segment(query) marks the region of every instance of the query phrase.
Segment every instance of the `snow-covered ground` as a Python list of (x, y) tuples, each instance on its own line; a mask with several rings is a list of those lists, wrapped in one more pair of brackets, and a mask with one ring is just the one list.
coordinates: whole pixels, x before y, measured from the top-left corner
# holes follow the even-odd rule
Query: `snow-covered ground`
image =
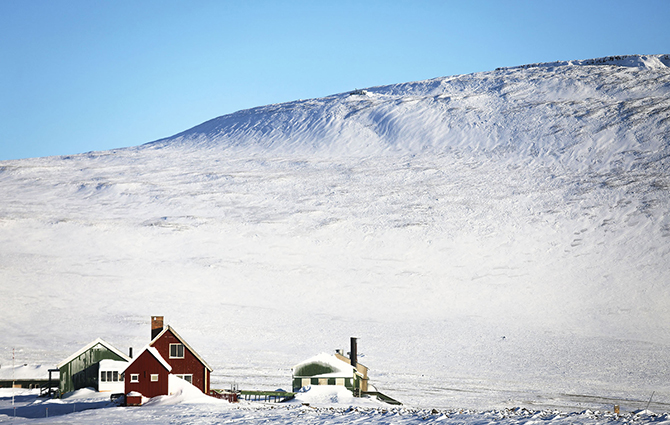
[[(290, 388), (291, 366), (318, 353), (346, 347), (350, 336), (359, 337), (359, 361), (369, 367), (371, 383), (408, 407), (392, 414), (365, 407), (378, 423), (403, 423), (406, 412), (448, 411), (450, 419), (459, 418), (458, 409), (487, 409), (472, 416), (472, 423), (489, 422), (494, 415), (510, 415), (502, 423), (529, 423), (535, 413), (490, 410), (520, 407), (566, 411), (611, 411), (616, 403), (624, 413), (644, 409), (653, 393), (649, 411), (670, 411), (670, 291), (670, 213), (670, 57), (659, 55), (533, 65), (368, 89), (368, 95), (340, 95), (255, 108), (218, 118), (174, 137), (134, 148), (77, 155), (0, 162), (0, 370), (10, 364), (13, 346), (19, 363), (53, 365), (99, 336), (125, 351), (131, 345), (137, 351), (149, 341), (149, 316), (160, 314), (214, 367), (213, 387), (226, 388), (235, 382), (243, 389)], [(196, 415), (215, 423), (220, 408), (233, 419), (292, 421), (299, 417), (326, 424), (344, 420), (339, 414), (308, 408), (203, 407), (183, 404), (168, 407), (178, 419)], [(123, 411), (138, 423), (159, 423), (159, 407)], [(561, 423), (610, 421), (582, 413), (550, 419)], [(77, 422), (93, 421), (124, 408), (77, 413)]]
[(670, 413), (657, 414), (648, 410), (616, 414), (612, 412), (588, 410), (577, 412), (563, 412), (556, 410), (530, 410), (523, 408), (501, 409), (482, 411), (463, 409), (422, 409), (402, 407), (391, 407), (359, 399), (353, 399), (345, 394), (347, 390), (330, 392), (326, 398), (326, 391), (320, 391), (319, 396), (282, 404), (241, 402), (232, 404), (224, 401), (203, 396), (183, 399), (180, 395), (159, 397), (140, 407), (123, 407), (109, 401), (98, 393), (86, 389), (78, 390), (69, 397), (58, 400), (39, 399), (34, 391), (22, 390), (15, 396), (14, 404), (11, 404), (7, 389), (0, 389), (0, 423), (25, 424), (47, 423), (108, 424), (118, 423), (131, 424), (196, 423), (201, 424), (242, 423), (269, 423), (290, 424), (297, 423), (328, 424), (370, 423), (375, 424), (463, 423), (478, 424), (534, 424), (541, 423), (549, 425), (572, 424), (648, 423), (665, 424), (670, 423)]

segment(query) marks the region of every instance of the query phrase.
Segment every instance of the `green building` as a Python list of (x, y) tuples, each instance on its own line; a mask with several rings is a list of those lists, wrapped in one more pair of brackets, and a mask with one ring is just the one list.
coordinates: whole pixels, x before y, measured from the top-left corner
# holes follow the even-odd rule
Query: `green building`
[(359, 363), (356, 368), (350, 364), (350, 359), (338, 353), (333, 355), (323, 353), (296, 365), (292, 369), (293, 391), (298, 391), (300, 388), (319, 385), (323, 385), (344, 386), (356, 395), (360, 395), (361, 391), (367, 391), (368, 383), (367, 368)]
[(99, 389), (100, 375), (100, 362), (107, 359), (122, 362), (130, 362), (130, 358), (110, 344), (99, 338), (79, 350), (57, 365), (60, 375), (59, 389), (61, 394), (73, 391), (81, 388), (92, 387), (97, 391)]

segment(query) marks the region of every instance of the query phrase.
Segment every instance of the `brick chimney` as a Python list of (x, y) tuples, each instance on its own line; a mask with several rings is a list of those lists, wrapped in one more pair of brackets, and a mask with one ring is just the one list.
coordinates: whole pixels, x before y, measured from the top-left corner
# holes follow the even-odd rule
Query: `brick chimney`
[(164, 321), (164, 317), (162, 316), (152, 316), (151, 319), (151, 340), (155, 339), (157, 335), (161, 333), (163, 331)]

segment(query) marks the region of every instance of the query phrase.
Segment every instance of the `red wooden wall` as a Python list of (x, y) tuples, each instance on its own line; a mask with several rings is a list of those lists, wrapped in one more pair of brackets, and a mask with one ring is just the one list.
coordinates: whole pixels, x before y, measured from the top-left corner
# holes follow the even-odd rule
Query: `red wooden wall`
[[(168, 383), (168, 370), (146, 349), (129, 365), (125, 372), (125, 393), (127, 394), (132, 391), (136, 391), (149, 398), (161, 395), (168, 395), (169, 388)], [(139, 374), (139, 383), (130, 383), (131, 374)], [(158, 382), (151, 382), (150, 377), (151, 374), (159, 374)]]
[(168, 329), (161, 337), (152, 344), (158, 351), (161, 355), (172, 367), (171, 374), (192, 374), (193, 378), (192, 384), (201, 390), (205, 394), (209, 394), (210, 388), (210, 380), (209, 371), (203, 363), (190, 351), (186, 345), (184, 347), (184, 359), (172, 358), (169, 357), (169, 345), (182, 342)]

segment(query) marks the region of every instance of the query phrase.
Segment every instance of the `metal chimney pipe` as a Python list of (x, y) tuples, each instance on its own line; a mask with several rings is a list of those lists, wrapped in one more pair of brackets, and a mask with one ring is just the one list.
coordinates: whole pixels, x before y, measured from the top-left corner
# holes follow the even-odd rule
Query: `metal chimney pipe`
[(133, 348), (131, 347), (129, 347), (129, 358), (133, 358)]
[(355, 337), (351, 337), (350, 340), (350, 362), (352, 366), (356, 368), (357, 366), (357, 338)]

